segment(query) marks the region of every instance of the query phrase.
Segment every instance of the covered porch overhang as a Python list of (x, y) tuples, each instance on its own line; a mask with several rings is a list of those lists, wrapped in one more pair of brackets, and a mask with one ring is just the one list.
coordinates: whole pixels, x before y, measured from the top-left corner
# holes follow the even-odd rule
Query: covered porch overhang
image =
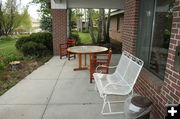
[(75, 8), (99, 8), (114, 9), (124, 9), (124, 0), (51, 0), (51, 8), (54, 9), (60, 9)]
[(64, 43), (66, 38), (67, 38), (68, 20), (68, 10), (66, 9), (73, 8), (84, 8), (89, 9), (87, 8), (98, 9), (102, 8), (107, 9), (119, 9), (124, 10), (125, 6), (125, 0), (90, 0), (92, 1), (86, 0), (48, 0), (46, 1), (51, 3), (52, 14), (53, 20), (52, 18), (53, 24), (53, 43), (54, 55), (59, 55), (59, 46), (58, 44)]

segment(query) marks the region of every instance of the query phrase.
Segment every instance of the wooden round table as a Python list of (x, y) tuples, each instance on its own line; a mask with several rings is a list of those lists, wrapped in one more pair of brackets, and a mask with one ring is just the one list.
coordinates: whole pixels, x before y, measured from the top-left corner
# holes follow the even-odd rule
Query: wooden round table
[[(104, 52), (108, 50), (108, 48), (99, 46), (73, 46), (75, 47), (71, 47), (67, 49), (67, 51), (73, 53), (78, 54), (79, 60), (79, 67), (74, 69), (74, 71), (81, 70), (87, 70), (88, 68), (86, 62), (86, 54), (93, 54), (100, 53)], [(82, 54), (85, 54), (85, 62), (84, 66), (82, 66)]]

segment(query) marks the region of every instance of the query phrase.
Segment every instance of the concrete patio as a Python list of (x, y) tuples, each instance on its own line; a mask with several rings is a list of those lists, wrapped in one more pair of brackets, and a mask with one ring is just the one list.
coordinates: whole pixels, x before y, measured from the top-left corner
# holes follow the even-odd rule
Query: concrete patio
[[(125, 118), (123, 114), (119, 115), (104, 116), (100, 113), (102, 105), (102, 100), (94, 89), (94, 83), (90, 84), (89, 81), (89, 71), (85, 70), (81, 71), (73, 71), (73, 68), (78, 67), (77, 60), (78, 59), (69, 61), (66, 59), (60, 60), (59, 57), (55, 56), (48, 62), (33, 72), (15, 86), (8, 91), (0, 97), (0, 119), (123, 119)], [(111, 65), (115, 65), (119, 62), (120, 55), (114, 54), (111, 61)], [(122, 110), (123, 106), (122, 103), (120, 107), (116, 105), (116, 109)]]

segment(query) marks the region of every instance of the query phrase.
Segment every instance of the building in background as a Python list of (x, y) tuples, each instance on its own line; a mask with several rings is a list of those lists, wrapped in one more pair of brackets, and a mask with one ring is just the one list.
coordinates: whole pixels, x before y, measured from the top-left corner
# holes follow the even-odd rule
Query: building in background
[(112, 12), (111, 11), (110, 18), (111, 16), (110, 21), (110, 30), (109, 28), (110, 32), (109, 30), (110, 36), (110, 38), (119, 42), (122, 42), (122, 34), (123, 30), (124, 16), (124, 10), (117, 10)]

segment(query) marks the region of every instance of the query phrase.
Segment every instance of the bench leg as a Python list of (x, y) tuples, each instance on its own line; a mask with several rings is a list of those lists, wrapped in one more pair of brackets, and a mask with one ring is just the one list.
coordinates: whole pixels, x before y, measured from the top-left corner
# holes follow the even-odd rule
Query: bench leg
[[(107, 95), (104, 95), (103, 98), (104, 101), (103, 102), (102, 110), (101, 111), (102, 115), (109, 115), (118, 114), (122, 114), (125, 112), (121, 111), (123, 112), (112, 112), (111, 104), (114, 103), (123, 103), (126, 101), (111, 101), (111, 102), (107, 100)], [(109, 112), (104, 112), (106, 105), (108, 106)]]
[(96, 91), (97, 91), (97, 87), (95, 82), (94, 89)]

